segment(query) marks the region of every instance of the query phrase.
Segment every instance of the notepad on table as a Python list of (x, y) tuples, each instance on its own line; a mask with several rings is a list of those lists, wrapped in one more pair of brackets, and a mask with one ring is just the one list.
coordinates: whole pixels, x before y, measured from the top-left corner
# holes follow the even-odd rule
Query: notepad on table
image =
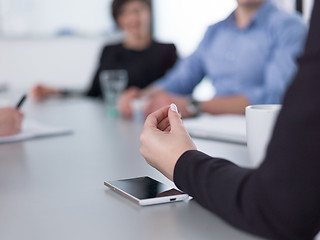
[(195, 118), (189, 119), (184, 119), (184, 125), (189, 133), (193, 137), (197, 137), (215, 140), (229, 141), (244, 144), (246, 144), (246, 123), (245, 116), (228, 114), (229, 115), (217, 115), (203, 114)]
[(6, 143), (17, 142), (36, 138), (53, 136), (71, 134), (72, 130), (67, 128), (57, 127), (37, 122), (29, 119), (25, 119), (23, 122), (21, 132), (15, 135), (6, 137), (0, 137), (0, 144), (2, 143)]

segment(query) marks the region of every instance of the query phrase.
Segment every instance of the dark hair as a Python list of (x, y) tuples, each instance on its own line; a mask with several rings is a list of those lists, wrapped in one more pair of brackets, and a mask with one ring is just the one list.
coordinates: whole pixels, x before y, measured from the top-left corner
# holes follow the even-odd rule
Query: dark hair
[(145, 3), (150, 9), (151, 11), (151, 0), (114, 0), (112, 4), (112, 14), (115, 21), (117, 24), (117, 19), (119, 15), (121, 7), (125, 4), (131, 1), (139, 1)]

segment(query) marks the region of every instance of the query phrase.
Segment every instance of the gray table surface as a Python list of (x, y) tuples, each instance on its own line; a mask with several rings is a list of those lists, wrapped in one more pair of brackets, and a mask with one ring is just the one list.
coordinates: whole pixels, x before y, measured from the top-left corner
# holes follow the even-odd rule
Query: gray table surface
[[(142, 176), (150, 176), (165, 183), (173, 185), (170, 181), (148, 165), (139, 153), (139, 137), (142, 127), (142, 123), (108, 117), (103, 104), (99, 100), (81, 99), (54, 99), (39, 103), (28, 101), (23, 109), (28, 118), (52, 125), (72, 128), (75, 132), (71, 135), (37, 139), (16, 143), (0, 145), (0, 240), (77, 239), (226, 239), (257, 239), (256, 237), (233, 228), (216, 216), (203, 208), (193, 200), (145, 207), (141, 207), (122, 197), (104, 186), (103, 181)], [(244, 166), (250, 165), (247, 161), (247, 151), (245, 146), (226, 143), (202, 140), (197, 139), (196, 143), (199, 149), (215, 156), (224, 157)]]

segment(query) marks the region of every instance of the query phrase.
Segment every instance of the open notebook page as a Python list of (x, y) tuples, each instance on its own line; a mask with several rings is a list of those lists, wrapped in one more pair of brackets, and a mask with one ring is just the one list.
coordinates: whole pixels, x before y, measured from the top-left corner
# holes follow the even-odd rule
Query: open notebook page
[(244, 144), (246, 144), (246, 123), (245, 116), (241, 115), (230, 115), (232, 114), (224, 115), (218, 115), (202, 114), (195, 118), (190, 119), (186, 119), (183, 121), (186, 128), (189, 133), (192, 137), (197, 137), (215, 140), (229, 141)]
[(19, 133), (15, 135), (6, 137), (0, 137), (0, 143), (6, 143), (17, 142), (35, 138), (42, 137), (47, 137), (51, 136), (62, 135), (71, 134), (73, 130), (66, 128), (62, 128), (40, 123), (29, 119), (25, 119), (23, 122), (22, 127), (22, 131)]

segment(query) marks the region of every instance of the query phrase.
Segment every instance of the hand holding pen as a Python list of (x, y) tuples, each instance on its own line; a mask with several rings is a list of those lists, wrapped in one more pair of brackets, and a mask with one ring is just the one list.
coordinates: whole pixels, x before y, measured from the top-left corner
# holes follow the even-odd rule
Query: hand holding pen
[(14, 109), (13, 107), (0, 108), (0, 136), (3, 137), (13, 135), (19, 133), (21, 130), (23, 115), (19, 110), (25, 101), (27, 97), (25, 94), (20, 100)]

